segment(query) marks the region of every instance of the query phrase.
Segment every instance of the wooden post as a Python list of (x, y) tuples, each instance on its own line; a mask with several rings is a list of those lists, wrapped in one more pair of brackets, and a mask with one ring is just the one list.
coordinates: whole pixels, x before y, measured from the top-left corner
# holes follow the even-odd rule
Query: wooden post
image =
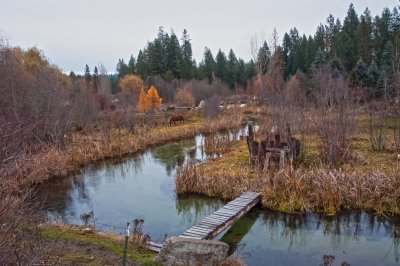
[(253, 127), (249, 122), (248, 127), (248, 136), (246, 138), (249, 151), (250, 156), (250, 160), (251, 164), (254, 164), (255, 160), (254, 159), (255, 152), (254, 151), (254, 136)]
[(126, 233), (125, 238), (125, 242), (124, 246), (123, 255), (122, 266), (125, 266), (126, 265), (126, 261), (128, 245), (128, 241), (130, 230), (130, 223), (127, 223)]
[(283, 169), (285, 164), (285, 151), (283, 148), (280, 152), (280, 169)]

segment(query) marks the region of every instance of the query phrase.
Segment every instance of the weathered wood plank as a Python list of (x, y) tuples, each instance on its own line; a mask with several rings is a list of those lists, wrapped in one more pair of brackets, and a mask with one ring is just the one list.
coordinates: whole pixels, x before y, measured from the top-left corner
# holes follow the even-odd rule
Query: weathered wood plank
[(192, 227), (185, 231), (181, 236), (184, 237), (196, 239), (212, 239), (222, 232), (228, 228), (252, 208), (260, 202), (261, 198), (261, 194), (254, 192), (246, 192), (239, 197), (229, 202), (224, 206), (209, 216), (203, 219), (199, 224)]

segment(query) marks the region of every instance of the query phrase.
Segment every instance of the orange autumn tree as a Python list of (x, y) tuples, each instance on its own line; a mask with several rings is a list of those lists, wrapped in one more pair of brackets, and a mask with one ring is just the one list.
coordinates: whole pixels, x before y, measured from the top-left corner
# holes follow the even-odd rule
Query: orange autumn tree
[(143, 88), (140, 91), (138, 102), (137, 108), (139, 112), (146, 112), (148, 109), (147, 96)]
[(146, 99), (147, 101), (147, 110), (159, 110), (161, 109), (161, 105), (162, 99), (163, 98), (159, 97), (158, 93), (155, 87), (153, 86), (151, 86), (147, 93)]

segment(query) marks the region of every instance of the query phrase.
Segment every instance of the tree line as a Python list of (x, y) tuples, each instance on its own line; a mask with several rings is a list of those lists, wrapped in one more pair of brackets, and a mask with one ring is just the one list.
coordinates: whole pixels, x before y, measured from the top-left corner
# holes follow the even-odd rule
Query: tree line
[(283, 57), (282, 68), (285, 81), (300, 71), (311, 77), (315, 66), (322, 63), (327, 63), (340, 74), (344, 75), (353, 87), (368, 87), (372, 95), (381, 96), (385, 90), (392, 95), (398, 82), (396, 75), (399, 63), (399, 57), (398, 52), (400, 36), (400, 17), (398, 7), (384, 9), (381, 14), (373, 17), (367, 7), (359, 17), (356, 11), (354, 5), (350, 3), (344, 22), (330, 14), (324, 23), (319, 24), (314, 35), (301, 35), (296, 26), (282, 36), (282, 44), (278, 44), (277, 32), (274, 32), (272, 44), (265, 41), (260, 45), (256, 47), (256, 51), (251, 60), (247, 62), (237, 57), (232, 49), (227, 54), (219, 49), (215, 57), (209, 48), (205, 47), (201, 62), (197, 63), (193, 57), (191, 40), (188, 33), (185, 29), (180, 40), (173, 31), (169, 34), (160, 26), (157, 36), (142, 49), (135, 58), (132, 54), (127, 64), (124, 59), (119, 59), (116, 69), (117, 73), (116, 81), (128, 74), (137, 74), (144, 80), (160, 77), (167, 82), (174, 80), (189, 80), (193, 79), (213, 81), (218, 80), (233, 90), (237, 88), (248, 89), (249, 85), (257, 74), (266, 75), (271, 60), (278, 47)]

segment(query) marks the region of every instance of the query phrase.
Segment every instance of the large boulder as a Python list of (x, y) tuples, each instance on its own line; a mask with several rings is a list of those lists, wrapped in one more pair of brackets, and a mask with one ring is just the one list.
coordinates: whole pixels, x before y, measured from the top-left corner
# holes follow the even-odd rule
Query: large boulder
[(166, 240), (159, 254), (156, 258), (156, 262), (169, 266), (176, 265), (217, 265), (225, 259), (227, 258), (229, 247), (227, 244), (219, 241), (211, 240), (200, 240), (178, 237), (173, 237)]

